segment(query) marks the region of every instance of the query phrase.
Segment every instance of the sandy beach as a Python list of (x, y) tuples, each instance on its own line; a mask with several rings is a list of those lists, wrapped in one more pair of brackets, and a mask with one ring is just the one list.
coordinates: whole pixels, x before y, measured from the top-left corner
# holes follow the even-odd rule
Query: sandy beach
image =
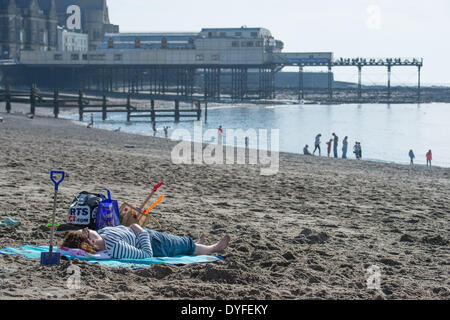
[[(0, 127), (0, 220), (9, 217), (22, 223), (16, 228), (0, 228), (0, 247), (49, 244), (50, 231), (45, 225), (51, 220), (54, 188), (49, 178), (49, 171), (60, 169), (69, 173), (58, 191), (57, 222), (64, 223), (70, 203), (80, 191), (100, 192), (106, 186), (119, 202), (141, 203), (155, 183), (164, 181), (164, 202), (152, 211), (163, 227), (160, 231), (180, 235), (188, 235), (197, 240), (200, 232), (204, 232), (208, 242), (215, 242), (226, 233), (232, 237), (230, 247), (221, 255), (226, 262), (182, 266), (156, 265), (144, 270), (113, 269), (76, 261), (62, 261), (60, 267), (41, 267), (39, 261), (13, 256), (0, 255), (0, 299), (232, 299), (272, 299), (276, 300), (317, 299), (449, 299), (450, 289), (449, 269), (450, 211), (450, 169), (418, 167), (352, 160), (339, 160), (290, 154), (280, 154), (280, 170), (275, 176), (261, 176), (258, 165), (176, 165), (171, 162), (170, 154), (176, 142), (163, 139), (95, 129), (87, 129), (70, 121), (40, 116), (30, 120), (20, 113), (6, 114), (2, 103), (0, 115), (5, 121)], [(81, 290), (67, 289), (68, 268), (73, 265), (81, 267)], [(380, 267), (380, 290), (366, 288), (371, 266)], [(66, 231), (57, 230), (56, 241), (60, 243)]]

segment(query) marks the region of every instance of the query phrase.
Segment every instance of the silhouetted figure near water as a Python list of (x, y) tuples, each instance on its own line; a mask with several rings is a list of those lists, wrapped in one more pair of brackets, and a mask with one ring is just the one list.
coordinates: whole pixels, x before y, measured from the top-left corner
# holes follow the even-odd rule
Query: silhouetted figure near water
[(331, 140), (326, 143), (327, 145), (327, 149), (328, 157), (330, 157), (331, 151), (331, 146), (333, 141), (334, 140), (330, 139)]
[(339, 137), (334, 133), (332, 134), (334, 138), (333, 141), (334, 141), (333, 145), (334, 157), (337, 158), (338, 158), (338, 153), (337, 148), (338, 150), (338, 145)]
[(222, 126), (219, 126), (218, 131), (218, 144), (222, 144), (223, 131)]
[(429, 164), (430, 168), (431, 168), (432, 155), (432, 151), (430, 150), (429, 150), (426, 155), (427, 164), (427, 168)]
[(155, 137), (157, 132), (156, 123), (156, 121), (154, 121), (153, 124), (153, 136)]
[(321, 152), (320, 143), (321, 143), (320, 139), (322, 135), (320, 134), (318, 134), (315, 139), (315, 148), (313, 152), (314, 155), (317, 149), (319, 150), (319, 156), (321, 156)]
[(343, 141), (342, 156), (343, 159), (346, 159), (347, 158), (348, 142), (348, 137), (346, 136)]
[(414, 160), (415, 156), (413, 150), (410, 150), (409, 153), (410, 161), (410, 165), (413, 166), (414, 164)]
[(361, 158), (362, 153), (361, 150), (361, 146), (359, 142), (356, 142), (355, 144), (353, 153), (354, 153), (357, 160), (360, 160)]
[(304, 155), (313, 155), (309, 152), (308, 147), (310, 146), (306, 145), (303, 150)]

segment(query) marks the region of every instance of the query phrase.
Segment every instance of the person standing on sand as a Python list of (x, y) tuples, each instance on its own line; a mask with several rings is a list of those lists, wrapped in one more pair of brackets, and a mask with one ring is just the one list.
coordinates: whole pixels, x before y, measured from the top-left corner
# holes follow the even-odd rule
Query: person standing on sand
[(338, 145), (339, 137), (334, 133), (332, 134), (334, 138), (333, 141), (334, 139), (333, 148), (334, 154), (334, 158), (338, 158), (338, 153), (337, 148), (338, 150)]
[(432, 155), (432, 152), (433, 151), (429, 150), (426, 155), (427, 165), (428, 168), (428, 164), (431, 168)]
[(363, 159), (362, 158), (362, 149), (361, 144), (362, 143), (358, 142), (358, 152), (359, 160)]
[(113, 259), (143, 259), (155, 257), (173, 257), (179, 255), (207, 255), (221, 251), (228, 247), (230, 240), (229, 235), (224, 236), (220, 241), (213, 245), (209, 246), (203, 245), (205, 238), (204, 234), (200, 235), (200, 240), (196, 243), (188, 236), (182, 237), (163, 233), (141, 227), (137, 224), (134, 224), (129, 227), (122, 226), (112, 227), (107, 227), (97, 232), (86, 228), (76, 231), (69, 231), (65, 236), (61, 247), (73, 249), (80, 249), (92, 254), (102, 251), (106, 251), (107, 255)]
[(154, 121), (153, 124), (152, 129), (153, 127), (153, 136), (155, 137), (157, 132), (156, 123), (156, 121)]
[(331, 146), (333, 141), (334, 140), (330, 139), (331, 140), (326, 143), (327, 145), (327, 149), (328, 157), (330, 157), (331, 151)]
[(343, 141), (343, 145), (342, 152), (343, 152), (342, 157), (343, 159), (347, 159), (348, 142), (348, 137), (346, 136)]
[(169, 127), (168, 126), (164, 126), (164, 130), (165, 138), (168, 138), (168, 129)]
[(358, 142), (355, 142), (354, 149), (353, 153), (354, 153), (357, 160), (360, 160), (360, 152), (359, 150), (360, 146)]
[(414, 160), (415, 156), (413, 151), (412, 148), (409, 152), (410, 161), (410, 165), (413, 166), (414, 164)]
[(315, 139), (315, 148), (313, 152), (313, 156), (318, 148), (319, 152), (319, 156), (321, 156), (321, 152), (320, 143), (321, 143), (320, 139), (322, 135), (320, 134), (318, 134)]
[(223, 132), (222, 126), (219, 126), (218, 131), (218, 143), (221, 144), (222, 144), (222, 140)]
[(245, 137), (245, 148), (248, 149), (249, 145), (249, 137)]

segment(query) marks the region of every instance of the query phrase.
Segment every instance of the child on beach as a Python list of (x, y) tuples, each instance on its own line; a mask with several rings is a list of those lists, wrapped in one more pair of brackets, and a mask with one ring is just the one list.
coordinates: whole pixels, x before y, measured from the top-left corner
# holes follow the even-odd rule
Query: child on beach
[(328, 147), (327, 148), (328, 157), (330, 157), (331, 151), (331, 146), (333, 142), (333, 141), (334, 140), (330, 139), (331, 140), (326, 143)]
[(86, 228), (76, 231), (69, 231), (66, 235), (61, 246), (73, 249), (81, 249), (89, 253), (94, 254), (101, 251), (105, 251), (111, 259), (142, 259), (156, 257), (171, 257), (179, 255), (207, 255), (224, 250), (229, 245), (230, 239), (229, 235), (224, 236), (220, 241), (213, 245), (209, 246), (204, 245), (205, 237), (202, 233), (200, 237), (200, 241), (196, 243), (188, 236), (182, 237), (159, 232), (140, 227), (138, 224), (134, 224), (129, 227), (122, 226), (112, 227), (107, 227), (97, 232)]
[(428, 168), (428, 164), (431, 168), (432, 155), (432, 152), (433, 151), (429, 150), (426, 155), (427, 165)]
[(413, 151), (412, 148), (409, 152), (410, 161), (410, 165), (413, 166), (414, 164), (414, 160), (415, 156)]
[(222, 126), (219, 126), (218, 131), (218, 143), (221, 144), (222, 144), (222, 140), (223, 132)]

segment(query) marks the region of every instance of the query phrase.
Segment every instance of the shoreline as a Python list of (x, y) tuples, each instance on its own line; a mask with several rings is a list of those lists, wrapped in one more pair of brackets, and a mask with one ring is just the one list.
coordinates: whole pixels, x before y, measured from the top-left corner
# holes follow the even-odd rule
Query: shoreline
[[(411, 167), (407, 161), (403, 162), (398, 162), (380, 159), (367, 158), (359, 161), (377, 163), (382, 164), (392, 164), (405, 166), (411, 169), (417, 168), (427, 168), (426, 164), (416, 163)], [(74, 108), (62, 110), (58, 118), (70, 121), (77, 126), (86, 127), (87, 124), (87, 120), (82, 122), (70, 118), (70, 116), (78, 115), (78, 109)], [(23, 104), (15, 103), (15, 108), (12, 109), (12, 114), (26, 114), (28, 109), (27, 105)], [(40, 114), (37, 114), (36, 117), (54, 118), (51, 109), (45, 108), (40, 110)], [(164, 140), (175, 141), (170, 138), (167, 138), (159, 136), (154, 137), (151, 133), (145, 134), (123, 131), (121, 130), (122, 133), (133, 134), (144, 137), (160, 138)], [(320, 157), (313, 155), (313, 160), (315, 157), (336, 160), (358, 161), (358, 160), (350, 156), (353, 154), (350, 152), (346, 160), (341, 157), (335, 158), (331, 156), (329, 157), (324, 156)], [(210, 109), (234, 108), (237, 105), (224, 106), (222, 103), (218, 103)], [(284, 151), (280, 151), (279, 154), (287, 154), (305, 156), (301, 153), (297, 153)], [(114, 132), (114, 129), (103, 128), (94, 126), (93, 129), (104, 130), (110, 132)], [(437, 168), (448, 169), (450, 166), (434, 165), (430, 168)], [(168, 103), (167, 101), (156, 101), (164, 103), (160, 108), (166, 108)], [(240, 107), (251, 107), (251, 105), (243, 103), (238, 105)], [(203, 148), (211, 143), (203, 142)], [(224, 143), (223, 147), (232, 147)], [(0, 114), (7, 115), (7, 112), (0, 112)], [(234, 146), (234, 148), (244, 148), (242, 147)], [(176, 140), (177, 143), (182, 141), (180, 140)], [(124, 125), (120, 125), (121, 129)], [(265, 151), (262, 148), (261, 151)]]

